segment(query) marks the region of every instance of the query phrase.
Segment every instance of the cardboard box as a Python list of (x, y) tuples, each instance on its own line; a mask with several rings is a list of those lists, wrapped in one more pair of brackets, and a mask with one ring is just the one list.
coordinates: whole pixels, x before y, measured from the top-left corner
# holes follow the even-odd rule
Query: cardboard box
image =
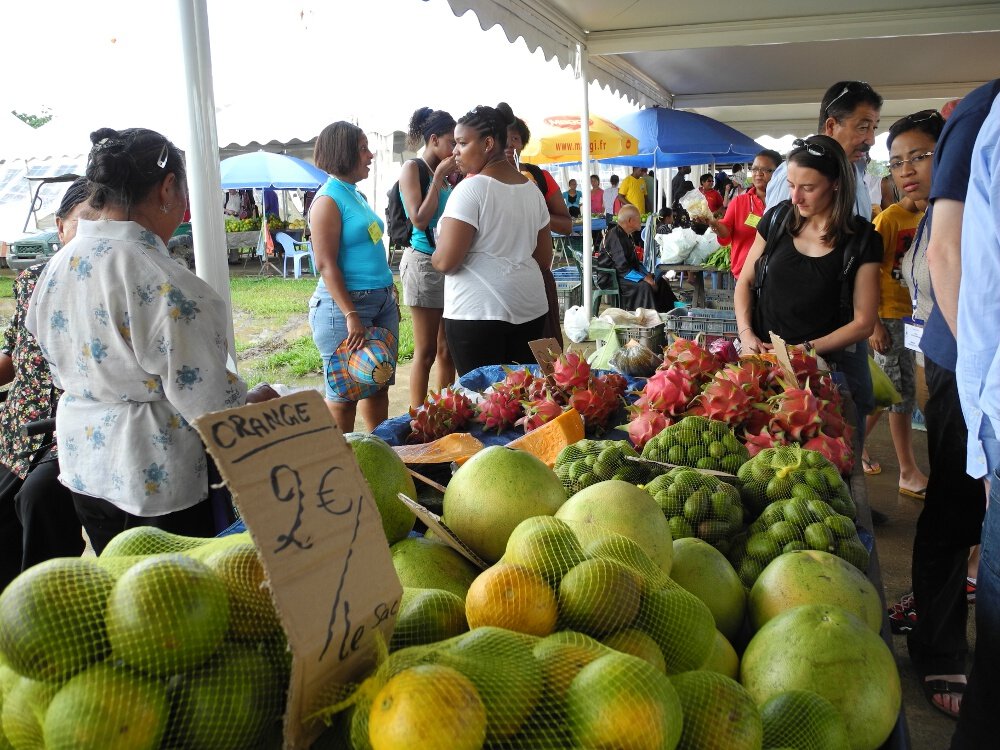
[(374, 666), (377, 639), (390, 640), (402, 592), (381, 524), (381, 517), (352, 452), (317, 391), (305, 391), (271, 401), (201, 416), (194, 425), (216, 462), (258, 550), (293, 656), (284, 727), (284, 746), (289, 749), (308, 748), (326, 727), (310, 716), (330, 704), (335, 688), (364, 679)]

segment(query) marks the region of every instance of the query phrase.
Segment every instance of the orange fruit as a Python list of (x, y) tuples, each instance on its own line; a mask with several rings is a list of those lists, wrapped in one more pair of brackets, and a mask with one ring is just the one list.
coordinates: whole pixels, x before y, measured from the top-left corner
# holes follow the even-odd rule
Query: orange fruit
[(470, 680), (455, 669), (443, 665), (427, 664), (407, 669), (393, 676), (376, 695), (371, 707), (368, 723), (369, 740), (373, 750), (439, 750), (446, 747), (455, 750), (479, 750), (485, 742), (487, 719), (485, 707), (476, 689)]
[(524, 566), (504, 563), (498, 563), (480, 574), (473, 582), (466, 596), (466, 616), (470, 628), (485, 626), (495, 626), (522, 633), (544, 637), (555, 631), (558, 615), (558, 606), (555, 594), (542, 577), (532, 570)]

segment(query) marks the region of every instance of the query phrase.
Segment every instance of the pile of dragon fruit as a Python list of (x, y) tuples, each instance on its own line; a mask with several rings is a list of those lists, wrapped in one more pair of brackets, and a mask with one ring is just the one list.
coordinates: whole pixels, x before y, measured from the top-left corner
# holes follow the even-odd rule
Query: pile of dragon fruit
[(727, 423), (745, 444), (751, 457), (766, 448), (796, 443), (823, 454), (845, 474), (853, 468), (852, 429), (843, 418), (840, 393), (830, 374), (820, 372), (817, 357), (795, 346), (787, 351), (794, 372), (790, 374), (766, 357), (722, 357), (689, 340), (677, 338), (664, 350), (663, 362), (647, 381), (639, 397), (631, 408), (627, 429), (631, 440), (638, 450), (665, 428), (685, 416), (698, 415)]
[(559, 416), (567, 408), (574, 408), (583, 418), (587, 432), (600, 432), (609, 428), (609, 421), (624, 401), (628, 384), (626, 378), (617, 373), (594, 374), (585, 359), (573, 351), (561, 356), (553, 362), (552, 384), (524, 369), (505, 369), (506, 378), (492, 385), (477, 405), (466, 395), (448, 388), (439, 393), (431, 393), (418, 409), (410, 408), (411, 432), (408, 441), (415, 443), (427, 442), (467, 427), (474, 421), (481, 423), (484, 430), (495, 430), (498, 434), (513, 427), (522, 427), (527, 433)]
[(843, 418), (840, 393), (830, 374), (821, 372), (816, 357), (798, 348), (788, 349), (793, 373), (787, 373), (769, 357), (739, 357), (727, 349), (711, 351), (690, 340), (676, 337), (663, 352), (663, 361), (641, 390), (626, 392), (629, 383), (622, 375), (611, 372), (598, 374), (574, 351), (555, 359), (551, 383), (525, 369), (506, 369), (506, 378), (492, 385), (478, 403), (450, 388), (431, 394), (419, 408), (410, 410), (410, 443), (424, 443), (480, 423), (483, 429), (500, 432), (519, 425), (527, 433), (560, 415), (568, 407), (582, 414), (588, 435), (618, 427), (609, 423), (622, 404), (628, 404), (629, 420), (623, 428), (638, 451), (662, 430), (686, 416), (697, 415), (727, 423), (753, 456), (765, 448), (794, 444), (820, 452), (846, 474), (853, 468), (852, 431)]

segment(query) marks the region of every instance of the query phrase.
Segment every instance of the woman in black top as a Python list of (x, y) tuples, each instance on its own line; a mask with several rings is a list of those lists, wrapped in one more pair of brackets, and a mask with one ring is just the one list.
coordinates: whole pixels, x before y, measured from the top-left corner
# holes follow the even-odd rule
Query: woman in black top
[(744, 353), (771, 350), (769, 332), (778, 333), (787, 343), (812, 349), (845, 372), (861, 411), (866, 413), (870, 379), (867, 375), (867, 341), (877, 320), (879, 271), (883, 252), (882, 244), (871, 223), (854, 214), (854, 173), (840, 145), (830, 137), (818, 135), (797, 142), (789, 155), (787, 177), (792, 198), (766, 212), (757, 227), (758, 233), (736, 286), (735, 303), (741, 348)]

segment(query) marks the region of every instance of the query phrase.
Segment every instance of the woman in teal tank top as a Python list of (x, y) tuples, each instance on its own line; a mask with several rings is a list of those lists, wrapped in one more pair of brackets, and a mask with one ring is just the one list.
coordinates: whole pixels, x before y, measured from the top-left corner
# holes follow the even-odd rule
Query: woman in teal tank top
[[(314, 340), (326, 366), (340, 344), (345, 342), (352, 351), (365, 344), (367, 328), (375, 326), (389, 330), (393, 336), (393, 361), (398, 338), (399, 308), (383, 241), (384, 223), (357, 189), (357, 183), (367, 178), (373, 157), (364, 132), (353, 124), (341, 121), (327, 126), (318, 137), (314, 151), (314, 160), (317, 166), (332, 175), (316, 195), (310, 207), (311, 238), (320, 279), (310, 303), (309, 318)], [(345, 433), (353, 431), (358, 404), (367, 430), (371, 431), (388, 417), (388, 386), (394, 382), (392, 378), (378, 391), (357, 401), (336, 390), (327, 377), (325, 401), (339, 428)]]
[[(414, 149), (424, 143), (420, 156), (403, 164), (398, 185), (405, 213), (413, 225), (410, 246), (404, 248), (400, 269), (404, 303), (410, 307), (413, 325), (414, 351), (409, 390), (411, 407), (418, 408), (427, 396), (431, 366), (437, 363), (437, 387), (439, 391), (454, 381), (456, 373), (447, 345), (442, 318), (444, 303), (444, 274), (434, 269), (431, 263), (431, 255), (434, 250), (434, 233), (452, 189), (445, 179), (457, 169), (453, 155), (455, 119), (448, 113), (425, 107), (414, 112), (409, 124), (409, 146)], [(422, 187), (429, 174), (430, 178), (425, 192)]]

